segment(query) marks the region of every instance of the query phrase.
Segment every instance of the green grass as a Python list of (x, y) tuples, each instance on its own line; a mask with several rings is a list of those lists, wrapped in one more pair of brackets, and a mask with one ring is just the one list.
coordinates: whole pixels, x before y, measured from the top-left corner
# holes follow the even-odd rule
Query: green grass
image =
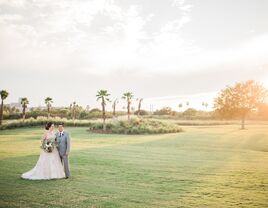
[(39, 140), (42, 130), (35, 128), (8, 130), (0, 131), (0, 207), (132, 207), (214, 207), (268, 207), (268, 136), (267, 125), (249, 125), (248, 130), (240, 131), (239, 126), (227, 125), (225, 126), (189, 127), (184, 127), (184, 132), (175, 134), (153, 135), (109, 135), (89, 134), (85, 128), (67, 128), (72, 136), (72, 150), (70, 158), (72, 177), (67, 180), (39, 181), (28, 181), (20, 179), (20, 174), (31, 169), (38, 159), (39, 151)]

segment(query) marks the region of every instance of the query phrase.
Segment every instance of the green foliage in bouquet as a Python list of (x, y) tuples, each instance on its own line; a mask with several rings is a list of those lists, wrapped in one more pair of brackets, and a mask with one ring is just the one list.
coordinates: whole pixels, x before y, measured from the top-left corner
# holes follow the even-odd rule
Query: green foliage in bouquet
[(42, 141), (41, 150), (42, 148), (45, 152), (50, 153), (51, 153), (56, 146), (55, 140), (53, 139), (45, 139)]

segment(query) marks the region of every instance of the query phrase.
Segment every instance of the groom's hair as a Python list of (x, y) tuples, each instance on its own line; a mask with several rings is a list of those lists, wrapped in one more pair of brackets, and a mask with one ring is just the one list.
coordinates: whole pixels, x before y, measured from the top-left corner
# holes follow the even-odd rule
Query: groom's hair
[(60, 125), (64, 127), (64, 123), (59, 123), (58, 126), (60, 126)]

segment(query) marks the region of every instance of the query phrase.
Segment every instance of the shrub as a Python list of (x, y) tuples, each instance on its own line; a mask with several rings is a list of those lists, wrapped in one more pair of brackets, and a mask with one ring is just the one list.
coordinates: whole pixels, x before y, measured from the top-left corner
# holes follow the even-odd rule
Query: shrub
[[(131, 119), (130, 121), (124, 120), (113, 121), (108, 123), (107, 124), (107, 132), (105, 133), (126, 134), (155, 134), (168, 133), (172, 133), (181, 132), (182, 130), (179, 126), (173, 123), (161, 122), (162, 121), (143, 119)], [(90, 127), (90, 130), (97, 132), (101, 132), (103, 127), (101, 122), (95, 122), (97, 123), (93, 123)]]
[[(140, 116), (147, 115), (149, 114), (149, 112), (145, 110), (140, 110)], [(138, 115), (138, 111), (137, 109), (134, 113), (134, 115)]]

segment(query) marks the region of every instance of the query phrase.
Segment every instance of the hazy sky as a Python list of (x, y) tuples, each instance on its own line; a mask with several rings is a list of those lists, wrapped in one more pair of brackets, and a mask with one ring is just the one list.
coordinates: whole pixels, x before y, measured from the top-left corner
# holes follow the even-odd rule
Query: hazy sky
[(100, 89), (108, 89), (114, 98), (120, 98), (123, 92), (130, 90), (134, 92), (135, 96), (145, 98), (144, 106), (148, 109), (150, 104), (154, 104), (154, 109), (169, 105), (177, 109), (178, 103), (189, 101), (191, 106), (199, 108), (202, 101), (211, 103), (213, 97), (224, 86), (249, 79), (253, 79), (263, 82), (268, 88), (268, 0), (262, 0), (87, 0), (0, 0), (0, 89), (7, 89), (10, 93), (7, 103), (17, 101), (19, 97), (28, 97), (32, 106), (43, 105), (44, 96), (53, 96), (56, 106), (67, 105), (74, 100), (84, 106), (88, 104), (93, 107), (98, 105), (95, 99), (96, 91)]

